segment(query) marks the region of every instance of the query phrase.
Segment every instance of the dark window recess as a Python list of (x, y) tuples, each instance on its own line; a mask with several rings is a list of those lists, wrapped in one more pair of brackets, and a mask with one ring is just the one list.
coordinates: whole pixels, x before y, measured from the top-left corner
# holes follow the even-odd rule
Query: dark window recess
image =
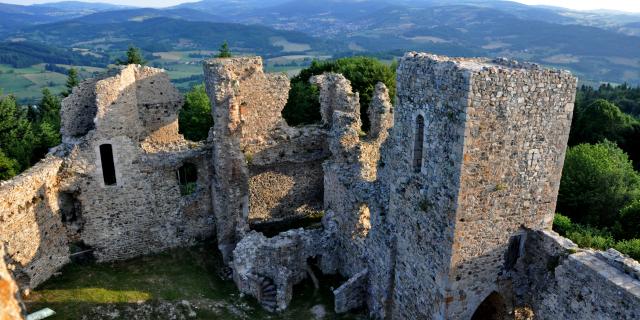
[(177, 177), (179, 182), (181, 195), (183, 196), (192, 194), (196, 191), (197, 185), (197, 178), (198, 180), (197, 171), (197, 167), (193, 164), (189, 163), (185, 163), (184, 165), (180, 167), (177, 171)]
[(423, 160), (423, 155), (424, 133), (424, 118), (422, 115), (418, 115), (416, 119), (416, 124), (414, 144), (413, 153), (413, 159), (414, 170), (417, 174), (421, 171)]
[(100, 145), (100, 154), (102, 166), (102, 172), (105, 185), (115, 185), (117, 184), (115, 167), (113, 155), (112, 145), (108, 144)]
[(512, 270), (515, 266), (520, 256), (520, 252), (522, 237), (522, 235), (518, 235), (511, 237), (506, 254), (505, 255), (505, 270)]

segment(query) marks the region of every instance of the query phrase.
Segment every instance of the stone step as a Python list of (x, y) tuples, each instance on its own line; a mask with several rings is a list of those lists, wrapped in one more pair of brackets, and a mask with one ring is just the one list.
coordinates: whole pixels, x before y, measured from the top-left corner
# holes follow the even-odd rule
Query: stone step
[(270, 285), (264, 286), (263, 285), (262, 290), (263, 292), (267, 291), (271, 291), (276, 289), (275, 285), (271, 284)]

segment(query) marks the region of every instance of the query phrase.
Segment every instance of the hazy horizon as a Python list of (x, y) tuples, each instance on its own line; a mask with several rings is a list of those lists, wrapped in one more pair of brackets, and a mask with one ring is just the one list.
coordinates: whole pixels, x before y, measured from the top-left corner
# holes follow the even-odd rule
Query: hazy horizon
[[(618, 0), (611, 0), (607, 1), (595, 0), (513, 0), (513, 1), (531, 5), (543, 5), (561, 7), (578, 10), (596, 10), (601, 9), (623, 11), (633, 13), (640, 13), (640, 1)], [(84, 0), (79, 2), (107, 3), (119, 5), (125, 5), (143, 7), (153, 7), (158, 8), (167, 7), (189, 2), (199, 2), (196, 0)], [(0, 0), (0, 3), (4, 3), (25, 5), (61, 2), (60, 0)]]

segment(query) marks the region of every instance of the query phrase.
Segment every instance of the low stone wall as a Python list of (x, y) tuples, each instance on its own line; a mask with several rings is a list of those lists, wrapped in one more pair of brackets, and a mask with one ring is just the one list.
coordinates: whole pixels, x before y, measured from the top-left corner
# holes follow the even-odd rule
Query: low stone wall
[(518, 267), (521, 272), (521, 278), (515, 281), (521, 285), (516, 289), (519, 304), (532, 307), (538, 319), (566, 319), (570, 320), (587, 319), (638, 319), (640, 315), (640, 281), (638, 277), (640, 264), (613, 251), (603, 253), (590, 250), (580, 250), (570, 241), (561, 237), (554, 232), (529, 232), (527, 238), (526, 255)]
[(47, 279), (62, 266), (69, 261), (69, 251), (67, 243), (66, 229), (62, 222), (60, 211), (60, 199), (59, 195), (60, 181), (59, 175), (63, 160), (54, 156), (49, 156), (25, 172), (11, 180), (0, 184), (0, 240), (0, 244), (5, 244), (9, 263), (15, 267), (14, 274), (22, 287), (33, 288)]

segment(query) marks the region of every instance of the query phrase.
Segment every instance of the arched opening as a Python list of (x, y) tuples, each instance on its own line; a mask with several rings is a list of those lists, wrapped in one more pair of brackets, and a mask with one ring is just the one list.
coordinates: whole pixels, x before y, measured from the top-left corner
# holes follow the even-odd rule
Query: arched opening
[(188, 163), (184, 163), (176, 172), (180, 188), (181, 195), (185, 196), (192, 194), (196, 191), (198, 175), (197, 174), (197, 168), (194, 164)]
[(423, 155), (424, 133), (424, 118), (421, 114), (416, 117), (416, 122), (414, 142), (413, 153), (413, 160), (414, 172), (418, 173), (421, 171), (423, 162)]
[(506, 304), (503, 298), (500, 294), (496, 292), (492, 292), (478, 307), (473, 315), (471, 319), (474, 320), (502, 320), (507, 319), (507, 309)]
[(112, 146), (111, 144), (102, 144), (99, 148), (101, 161), (103, 178), (104, 184), (108, 186), (117, 184), (116, 174)]

